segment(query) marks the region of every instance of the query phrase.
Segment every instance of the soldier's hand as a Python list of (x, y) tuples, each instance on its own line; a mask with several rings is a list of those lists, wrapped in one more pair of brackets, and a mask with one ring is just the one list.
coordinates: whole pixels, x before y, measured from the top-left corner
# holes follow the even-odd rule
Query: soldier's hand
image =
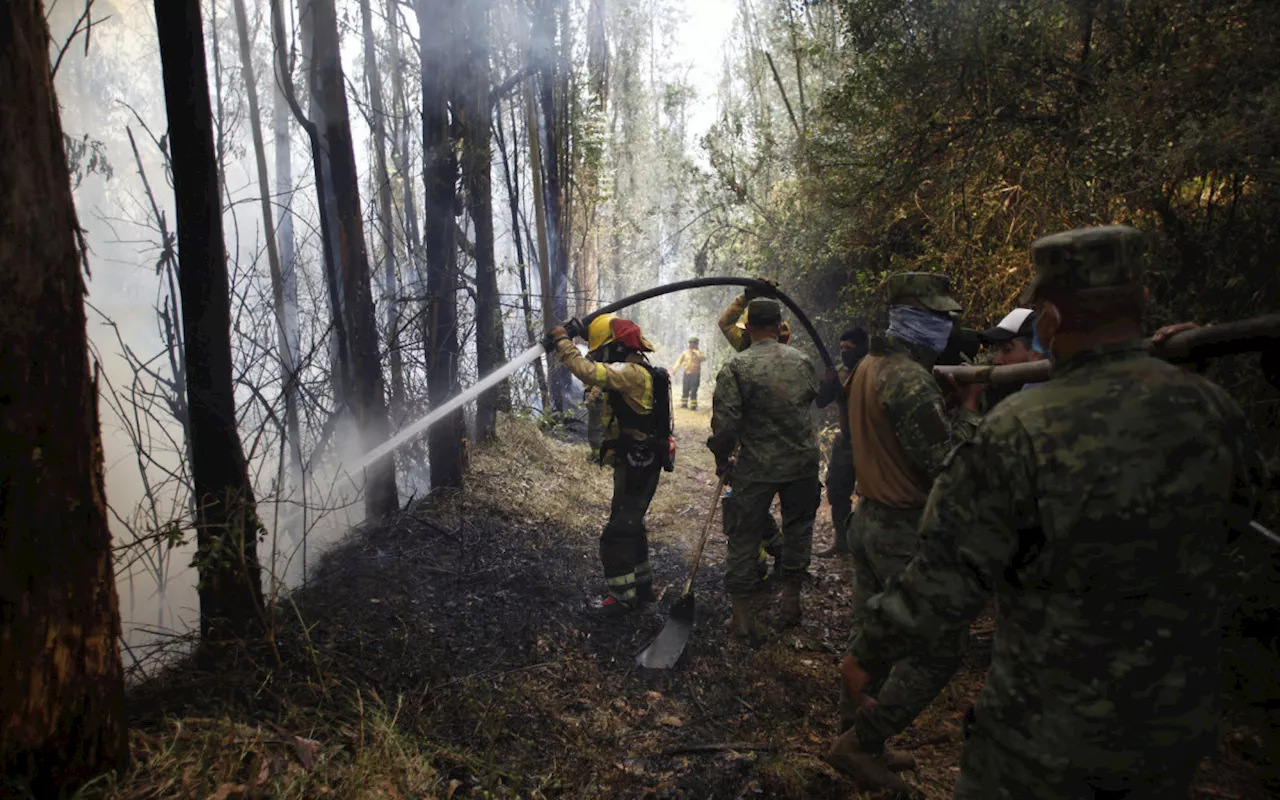
[(827, 368), (823, 376), (823, 382), (830, 384), (835, 384), (838, 380), (838, 374), (834, 368)]
[(864, 695), (865, 687), (871, 682), (871, 677), (858, 663), (857, 659), (851, 654), (847, 654), (841, 664), (840, 669), (842, 681), (848, 696), (855, 704), (862, 708), (870, 708), (876, 705), (875, 699)]
[(1202, 327), (1199, 323), (1193, 322), (1184, 322), (1162, 327), (1156, 331), (1152, 338), (1153, 344), (1160, 344), (1175, 334), (1190, 330), (1194, 330)]
[(779, 283), (775, 280), (769, 279), (761, 279), (756, 283), (745, 287), (742, 295), (745, 301), (748, 302), (759, 297), (771, 297), (776, 296), (776, 290)]
[(570, 338), (564, 326), (555, 326), (546, 333), (542, 340), (542, 344), (547, 352), (554, 352), (557, 347), (557, 342), (561, 339), (566, 339)]
[(979, 408), (980, 399), (986, 387), (985, 384), (977, 382), (962, 384), (952, 375), (948, 374), (947, 378), (951, 389), (949, 400), (949, 404), (955, 407), (961, 407), (977, 412)]
[(734, 462), (733, 458), (722, 458), (717, 455), (716, 464), (716, 474), (718, 478), (728, 478), (732, 473)]

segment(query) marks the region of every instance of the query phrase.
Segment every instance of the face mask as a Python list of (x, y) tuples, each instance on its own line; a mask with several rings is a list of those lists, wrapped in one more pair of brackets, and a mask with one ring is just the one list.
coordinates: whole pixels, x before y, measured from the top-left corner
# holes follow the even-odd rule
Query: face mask
[(860, 350), (855, 349), (853, 350), (843, 350), (840, 354), (842, 362), (846, 368), (853, 369), (863, 356)]
[(886, 332), (887, 336), (905, 341), (924, 348), (936, 354), (945, 351), (955, 323), (950, 319), (922, 309), (903, 306), (891, 308), (889, 326)]

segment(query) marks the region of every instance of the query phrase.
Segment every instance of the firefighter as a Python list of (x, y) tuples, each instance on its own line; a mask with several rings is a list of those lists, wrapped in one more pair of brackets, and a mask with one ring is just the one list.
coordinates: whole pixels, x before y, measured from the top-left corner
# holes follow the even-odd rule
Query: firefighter
[[(599, 551), (608, 593), (593, 604), (604, 618), (619, 618), (654, 599), (645, 517), (657, 487), (662, 469), (672, 469), (670, 381), (666, 370), (654, 368), (645, 356), (654, 349), (635, 323), (606, 313), (593, 319), (586, 331), (577, 319), (549, 330), (542, 342), (549, 352), (555, 352), (568, 370), (586, 386), (600, 388), (605, 396), (600, 418), (604, 436), (600, 445), (600, 463), (614, 467), (614, 485), (610, 514), (600, 539)], [(571, 339), (585, 335), (588, 341), (588, 358), (582, 355)]]
[(698, 393), (700, 382), (702, 364), (708, 357), (698, 349), (699, 341), (698, 337), (689, 337), (687, 349), (681, 353), (677, 361), (671, 370), (671, 375), (676, 375), (683, 367), (683, 379), (681, 408), (687, 408), (691, 410), (698, 410)]

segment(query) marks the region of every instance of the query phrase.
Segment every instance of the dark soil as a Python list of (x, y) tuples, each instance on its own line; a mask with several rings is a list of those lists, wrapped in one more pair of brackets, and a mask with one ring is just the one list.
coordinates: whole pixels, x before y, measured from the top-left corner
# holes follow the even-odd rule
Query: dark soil
[[(322, 754), (361, 746), (367, 703), (381, 705), (435, 773), (434, 788), (425, 793), (392, 776), (375, 796), (668, 797), (710, 798), (775, 797), (838, 798), (862, 796), (820, 760), (837, 728), (838, 663), (848, 634), (849, 564), (815, 560), (805, 592), (805, 624), (753, 650), (726, 636), (727, 602), (722, 588), (724, 548), (718, 521), (696, 584), (696, 631), (681, 662), (669, 672), (638, 668), (633, 658), (658, 632), (687, 574), (687, 559), (714, 495), (714, 476), (703, 446), (707, 414), (680, 412), (680, 469), (664, 480), (650, 518), (659, 603), (625, 623), (597, 621), (586, 603), (601, 590), (595, 538), (609, 506), (607, 475), (585, 464), (585, 447), (536, 440), (521, 423), (505, 423), (500, 445), (477, 458), (467, 491), (431, 500), (383, 526), (358, 532), (324, 558), (310, 585), (279, 613), (278, 662), (268, 646), (239, 651), (212, 670), (187, 665), (133, 691), (131, 705), (143, 769), (177, 719), (219, 717), (300, 737)], [(981, 686), (993, 625), (986, 616), (973, 628), (974, 644), (956, 681), (896, 744), (916, 754), (921, 768), (906, 776), (925, 798), (948, 798), (958, 772), (961, 717)], [(1226, 733), (1221, 753), (1203, 770), (1194, 798), (1275, 797), (1274, 755), (1253, 728), (1236, 727)], [(250, 774), (264, 762), (242, 759), (237, 785), (223, 797), (276, 796)], [(832, 541), (828, 507), (821, 510), (815, 551)], [(128, 796), (183, 796), (161, 792)]]

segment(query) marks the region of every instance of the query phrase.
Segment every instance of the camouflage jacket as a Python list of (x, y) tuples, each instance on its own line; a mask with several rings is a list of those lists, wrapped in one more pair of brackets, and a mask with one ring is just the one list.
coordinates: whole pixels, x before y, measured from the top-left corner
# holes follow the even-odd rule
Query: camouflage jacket
[(741, 320), (746, 310), (747, 301), (743, 295), (739, 295), (724, 311), (718, 321), (718, 327), (727, 341), (734, 350), (740, 352), (744, 351), (751, 345), (751, 341), (743, 329), (737, 327), (737, 323)]
[[(960, 407), (948, 413), (942, 390), (930, 370), (937, 355), (912, 344), (882, 335), (871, 337), (869, 354), (857, 366), (862, 367), (877, 357), (884, 359), (879, 371), (876, 393), (884, 413), (893, 426), (894, 433), (913, 471), (930, 483), (938, 476), (948, 455), (955, 446), (973, 437), (981, 418), (980, 414)], [(850, 395), (847, 408), (851, 419), (850, 430), (858, 430), (857, 417), (861, 412), (861, 399)], [(852, 390), (852, 381), (846, 381), (846, 387)]]
[(988, 416), (972, 441), (959, 446), (933, 488), (921, 521), (919, 550), (904, 574), (868, 604), (863, 631), (850, 648), (867, 672), (883, 675), (894, 661), (955, 646), (957, 636), (996, 594), (999, 609), (992, 664), (976, 710), (978, 728), (1012, 750), (1055, 769), (1068, 761), (1073, 768), (1115, 774), (1142, 762), (1144, 749), (1212, 746), (1218, 712), (1218, 650), (1232, 543), (1256, 511), (1265, 474), (1250, 427), (1239, 407), (1217, 386), (1150, 356), (1139, 341), (1128, 341), (1083, 352), (1057, 363), (1053, 381), (1007, 398)]
[(817, 475), (820, 455), (810, 409), (818, 390), (818, 381), (812, 362), (800, 351), (772, 340), (763, 340), (734, 356), (718, 372), (713, 398), (712, 433), (707, 445), (720, 457), (731, 454), (735, 445), (742, 445), (733, 477), (754, 481), (784, 482)]

